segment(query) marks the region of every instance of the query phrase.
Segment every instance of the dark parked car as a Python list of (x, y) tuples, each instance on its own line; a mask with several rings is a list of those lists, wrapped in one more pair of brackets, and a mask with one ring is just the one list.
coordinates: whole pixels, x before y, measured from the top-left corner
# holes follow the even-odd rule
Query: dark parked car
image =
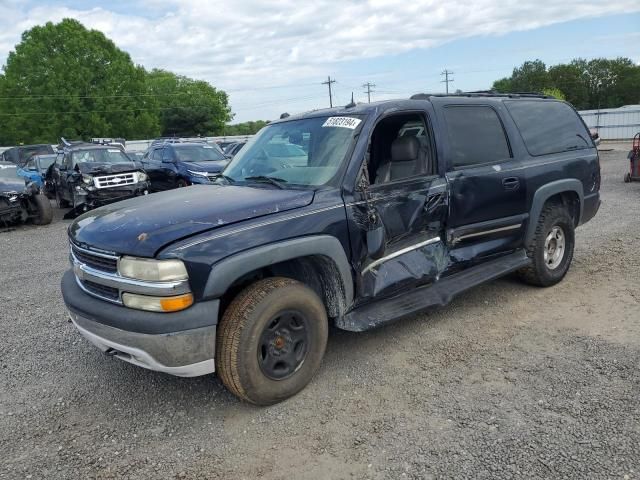
[(27, 181), (18, 175), (18, 168), (15, 163), (0, 161), (0, 225), (4, 225), (23, 222), (30, 220), (35, 224), (42, 225), (51, 223), (53, 216), (53, 211), (49, 200), (40, 190), (37, 184)]
[(37, 144), (35, 145), (30, 145), (14, 147), (6, 150), (0, 154), (0, 161), (11, 162), (21, 167), (27, 163), (32, 156), (37, 155), (55, 154), (56, 153), (53, 147), (47, 144)]
[(151, 147), (142, 160), (142, 164), (149, 175), (153, 191), (160, 191), (197, 184), (210, 184), (227, 165), (229, 161), (217, 147), (204, 143), (165, 143)]
[(233, 143), (229, 145), (228, 145), (224, 151), (225, 154), (231, 158), (235, 157), (240, 150), (246, 145), (246, 142), (236, 142), (238, 143)]
[[(570, 104), (536, 95), (469, 94), (465, 95), (418, 95), (409, 100), (389, 101), (316, 111), (270, 123), (228, 166), (215, 185), (197, 186), (128, 201), (87, 213), (69, 227), (73, 268), (62, 278), (62, 293), (73, 322), (82, 334), (107, 354), (143, 367), (182, 376), (197, 376), (217, 371), (223, 383), (239, 397), (255, 404), (277, 403), (301, 390), (318, 370), (325, 350), (330, 323), (349, 331), (365, 331), (429, 308), (443, 306), (470, 288), (516, 271), (529, 284), (547, 288), (561, 281), (572, 264), (576, 228), (594, 217), (600, 205), (600, 159), (583, 121)], [(296, 144), (303, 138), (309, 138), (306, 164), (266, 154), (277, 144)]]
[(84, 211), (106, 204), (132, 197), (146, 195), (149, 191), (148, 177), (139, 162), (134, 162), (119, 148), (112, 146), (78, 142), (74, 143), (64, 142), (61, 152), (47, 174), (47, 182), (49, 182), (60, 207), (73, 207), (75, 212)]
[(141, 162), (144, 156), (144, 152), (125, 152), (126, 154), (132, 161), (137, 162)]

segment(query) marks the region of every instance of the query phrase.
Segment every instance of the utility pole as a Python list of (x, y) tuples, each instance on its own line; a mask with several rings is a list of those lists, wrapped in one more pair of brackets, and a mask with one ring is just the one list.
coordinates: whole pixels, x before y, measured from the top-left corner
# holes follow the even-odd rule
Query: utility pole
[(450, 75), (454, 75), (452, 74), (455, 73), (446, 69), (441, 73), (441, 77), (443, 75), (445, 76), (445, 80), (442, 80), (441, 83), (446, 83), (446, 94), (449, 94), (449, 83), (451, 83), (455, 80), (452, 78), (450, 78)]
[(366, 83), (361, 86), (366, 89), (366, 91), (368, 98), (368, 103), (371, 103), (371, 93), (373, 92), (372, 87), (375, 87), (376, 85), (369, 82)]
[(337, 80), (331, 78), (329, 75), (327, 81), (321, 83), (324, 85), (328, 85), (329, 93), (330, 106), (331, 108), (333, 107), (332, 96), (332, 84), (337, 82), (335, 81)]

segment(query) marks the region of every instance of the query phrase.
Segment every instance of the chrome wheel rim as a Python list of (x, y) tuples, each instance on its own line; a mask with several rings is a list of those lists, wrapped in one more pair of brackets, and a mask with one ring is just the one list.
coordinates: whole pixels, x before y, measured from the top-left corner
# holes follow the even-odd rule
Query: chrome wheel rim
[(564, 232), (562, 228), (558, 226), (554, 226), (546, 237), (544, 247), (544, 261), (546, 266), (551, 270), (556, 269), (561, 263), (564, 257), (566, 241)]

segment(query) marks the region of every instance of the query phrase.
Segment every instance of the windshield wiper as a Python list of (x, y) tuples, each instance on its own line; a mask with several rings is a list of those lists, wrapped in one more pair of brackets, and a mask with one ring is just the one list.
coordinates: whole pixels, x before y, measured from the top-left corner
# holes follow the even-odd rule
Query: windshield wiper
[(279, 178), (261, 175), (262, 176), (253, 176), (245, 177), (244, 180), (252, 181), (262, 183), (268, 183), (275, 186), (280, 189), (285, 189), (284, 185), (281, 183), (287, 183), (287, 181), (283, 179)]

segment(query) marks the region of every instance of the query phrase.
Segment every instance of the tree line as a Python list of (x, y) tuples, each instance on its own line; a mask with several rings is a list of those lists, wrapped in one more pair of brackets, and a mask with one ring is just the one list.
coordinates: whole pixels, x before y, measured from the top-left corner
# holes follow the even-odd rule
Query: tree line
[(88, 139), (92, 137), (120, 137), (130, 139), (143, 139), (161, 136), (206, 136), (254, 133), (267, 122), (249, 122), (238, 125), (227, 125), (233, 118), (227, 93), (203, 81), (196, 80), (164, 70), (146, 70), (133, 62), (129, 54), (121, 50), (101, 32), (87, 29), (77, 20), (65, 19), (56, 24), (50, 22), (23, 32), (21, 41), (9, 55), (0, 78), (0, 145), (10, 145), (34, 143), (56, 143), (61, 136), (71, 139)]
[(606, 108), (617, 108), (625, 105), (640, 104), (640, 66), (634, 64), (630, 58), (618, 58), (614, 59), (598, 58), (590, 60), (577, 58), (569, 62), (548, 67), (540, 60), (528, 61), (515, 68), (511, 76), (497, 80), (493, 84), (493, 89), (502, 93), (529, 92), (547, 92), (561, 96), (579, 110)]

